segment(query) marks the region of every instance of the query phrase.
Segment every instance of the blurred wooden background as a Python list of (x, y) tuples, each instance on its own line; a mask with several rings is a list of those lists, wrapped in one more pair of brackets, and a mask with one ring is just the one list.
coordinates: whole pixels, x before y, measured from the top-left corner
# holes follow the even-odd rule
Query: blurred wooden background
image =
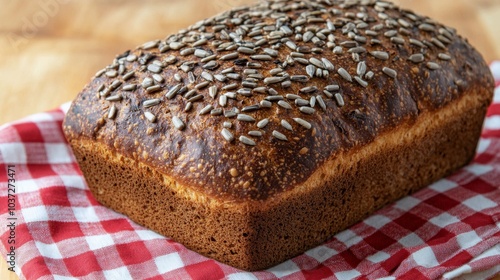
[[(144, 0), (140, 1), (124, 0), (88, 0), (84, 1), (68, 0), (0, 0), (0, 125), (33, 113), (48, 110), (72, 99), (97, 71), (110, 63), (115, 55), (149, 40), (162, 38), (199, 20), (231, 7), (251, 3), (256, 0)], [(483, 54), (488, 62), (500, 58), (500, 34), (497, 29), (500, 25), (500, 0), (393, 0), (398, 4), (434, 18), (441, 22), (457, 28), (460, 34), (468, 38)], [(0, 262), (0, 279), (17, 279), (14, 273), (8, 273), (4, 263)]]

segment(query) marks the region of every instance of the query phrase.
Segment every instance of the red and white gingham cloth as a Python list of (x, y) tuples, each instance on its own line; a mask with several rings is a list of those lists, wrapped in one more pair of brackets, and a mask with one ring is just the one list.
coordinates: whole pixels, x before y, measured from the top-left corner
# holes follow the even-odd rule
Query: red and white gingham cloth
[(16, 210), (13, 214), (17, 218), (15, 235), (16, 272), (23, 279), (229, 279), (318, 279), (322, 278), (341, 279), (412, 279), (460, 278), (485, 279), (500, 272), (500, 61), (490, 65), (497, 81), (495, 100), (488, 114), (477, 157), (470, 165), (418, 192), (384, 208), (363, 221), (340, 233), (324, 244), (266, 271), (252, 273), (241, 271), (202, 256), (167, 238), (161, 236), (134, 223), (127, 218), (100, 205), (91, 195), (60, 128), (67, 105), (51, 112), (38, 114), (0, 127), (0, 250), (4, 259), (12, 244), (8, 244), (10, 230), (7, 226), (9, 215), (7, 200), (7, 165), (15, 165)]

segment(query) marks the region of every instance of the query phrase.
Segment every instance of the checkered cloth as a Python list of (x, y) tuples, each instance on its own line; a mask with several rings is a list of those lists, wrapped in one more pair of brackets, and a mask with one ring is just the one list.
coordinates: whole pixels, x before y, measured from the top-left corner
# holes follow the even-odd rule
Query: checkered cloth
[[(341, 279), (361, 278), (408, 279), (465, 278), (482, 279), (491, 277), (500, 271), (500, 62), (490, 65), (498, 81), (495, 101), (490, 110), (474, 162), (452, 175), (375, 213), (370, 217), (335, 236), (329, 241), (273, 268), (255, 273), (244, 272), (202, 256), (169, 239), (134, 223), (127, 218), (102, 206), (93, 198), (77, 165), (71, 150), (63, 136), (61, 125), (68, 104), (52, 112), (38, 114), (0, 127), (0, 250), (3, 257), (10, 252), (8, 218), (16, 218), (15, 239), (16, 273), (23, 279), (232, 279), (318, 279), (322, 278)], [(10, 212), (7, 205), (8, 165), (15, 165), (16, 210)]]

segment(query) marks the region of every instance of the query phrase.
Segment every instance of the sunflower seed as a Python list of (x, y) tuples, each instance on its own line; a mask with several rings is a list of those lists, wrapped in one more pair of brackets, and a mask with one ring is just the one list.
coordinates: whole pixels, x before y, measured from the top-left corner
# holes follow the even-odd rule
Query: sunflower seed
[(105, 71), (105, 75), (108, 77), (114, 78), (115, 77), (119, 74), (118, 73), (116, 70), (110, 70), (106, 72)]
[(236, 50), (240, 53), (247, 54), (254, 54), (257, 52), (254, 49), (246, 47), (240, 47)]
[(415, 54), (411, 55), (408, 59), (411, 61), (415, 63), (419, 63), (424, 61), (424, 55), (419, 53), (420, 54)]
[(212, 109), (213, 111), (213, 106), (209, 104), (210, 105), (205, 106), (204, 108), (200, 110), (199, 115), (203, 115), (208, 114)]
[(335, 68), (332, 62), (325, 58), (322, 58), (321, 60), (324, 65), (326, 69), (326, 70), (330, 71), (334, 71), (335, 69)]
[(340, 86), (338, 85), (331, 84), (333, 85), (329, 85), (325, 87), (326, 90), (331, 92), (332, 91), (338, 91), (340, 88)]
[(155, 99), (150, 99), (143, 102), (143, 106), (146, 108), (154, 106), (159, 104), (161, 101), (161, 100), (157, 98)]
[(184, 112), (187, 112), (191, 110), (192, 108), (192, 104), (191, 102), (187, 102), (184, 108)]
[(437, 39), (433, 37), (432, 39), (431, 37), (431, 42), (435, 45), (442, 49), (446, 49), (446, 47), (442, 42)]
[(193, 45), (191, 46), (196, 47), (206, 44), (208, 40), (205, 38), (201, 38), (203, 39), (200, 39), (194, 43), (193, 44)]
[(384, 74), (385, 73), (388, 76), (392, 78), (396, 78), (397, 77), (397, 73), (396, 70), (386, 67), (385, 66), (382, 70)]
[(287, 109), (292, 109), (291, 105), (285, 101), (283, 100), (279, 100), (277, 104), (281, 107)]
[(266, 127), (269, 122), (269, 119), (265, 118), (266, 119), (263, 119), (257, 123), (257, 127), (261, 129), (265, 127)]
[(304, 106), (302, 107), (299, 108), (299, 109), (302, 113), (309, 114), (309, 115), (314, 113), (315, 111), (316, 110), (310, 107)]
[(266, 100), (262, 100), (259, 104), (260, 104), (261, 108), (270, 108), (272, 107), (272, 103), (271, 102)]
[(302, 98), (298, 95), (294, 94), (286, 94), (286, 98), (290, 100), (294, 100), (300, 98)]
[(310, 101), (300, 98), (298, 98), (294, 100), (294, 102), (297, 106), (301, 107), (302, 106), (308, 106), (310, 105)]
[(325, 103), (323, 99), (319, 94), (317, 97), (316, 95), (316, 101), (323, 110), (324, 111), (326, 111), (327, 108)]
[(274, 57), (278, 56), (279, 52), (276, 50), (268, 48), (264, 48), (263, 50), (266, 54)]
[(221, 133), (225, 140), (228, 140), (226, 141), (230, 142), (234, 141), (234, 137), (232, 133), (226, 128), (223, 128), (221, 132)]
[(293, 118), (294, 121), (300, 125), (307, 129), (309, 129), (313, 126), (310, 123), (300, 118)]
[(255, 60), (268, 61), (272, 60), (272, 57), (269, 55), (253, 55), (249, 57)]
[(232, 60), (238, 58), (239, 55), (238, 52), (234, 52), (232, 53), (231, 53), (224, 55), (219, 58), (221, 60)]
[(285, 77), (269, 77), (264, 79), (264, 84), (268, 85), (271, 84), (279, 83), (285, 80)]
[(250, 131), (247, 133), (251, 136), (256, 137), (262, 137), (263, 133), (261, 131), (257, 131), (255, 130), (254, 131)]
[(223, 107), (225, 107), (227, 104), (227, 98), (229, 98), (225, 95), (221, 95), (219, 98), (219, 105)]
[(217, 94), (218, 90), (217, 86), (213, 85), (215, 86), (211, 86), (208, 91), (209, 92), (209, 96), (213, 98), (214, 100)]
[(175, 86), (170, 89), (165, 96), (166, 96), (167, 99), (171, 99), (174, 98), (181, 88), (182, 86), (182, 84), (179, 84)]
[(396, 31), (398, 30), (388, 30), (390, 31), (386, 31), (384, 34), (385, 37), (392, 37), (396, 36), (398, 32)]
[(213, 82), (214, 77), (213, 76), (213, 75), (205, 71), (204, 70), (201, 74), (201, 77), (206, 80), (212, 82)]
[(144, 114), (147, 120), (151, 122), (152, 123), (156, 122), (156, 116), (154, 115), (150, 112), (146, 111), (145, 113), (144, 111)]
[(428, 68), (432, 70), (436, 70), (441, 68), (440, 65), (434, 62), (428, 62), (427, 65)]
[(147, 93), (151, 93), (150, 94), (158, 91), (161, 90), (161, 86), (159, 85), (153, 85), (155, 86), (151, 86), (146, 89)]
[(187, 100), (189, 102), (195, 102), (204, 98), (204, 96), (202, 95), (196, 95), (192, 97)]
[(367, 80), (371, 80), (374, 76), (374, 72), (370, 71), (368, 71), (365, 75), (365, 79)]
[(339, 68), (338, 71), (337, 71), (340, 76), (344, 79), (350, 82), (352, 82), (352, 78), (350, 74), (343, 68)]
[(162, 71), (162, 67), (158, 65), (154, 64), (149, 64), (147, 67), (148, 70), (154, 73), (160, 73)]
[(287, 137), (283, 134), (275, 130), (273, 130), (272, 135), (276, 138), (283, 141), (288, 141)]
[(240, 111), (244, 112), (248, 112), (255, 111), (260, 109), (260, 107), (257, 103), (256, 105), (253, 105), (247, 106), (241, 109), (243, 110)]
[(312, 78), (313, 78), (316, 72), (316, 67), (313, 65), (310, 64), (306, 66), (306, 73)]
[(348, 53), (358, 54), (361, 53), (365, 53), (367, 50), (363, 47), (352, 47), (354, 48), (350, 48), (348, 51)]
[(355, 76), (354, 78), (358, 84), (366, 88), (368, 86), (368, 82), (367, 82), (363, 80), (358, 76)]
[(115, 105), (113, 104), (110, 108), (108, 114), (107, 118), (108, 117), (110, 119), (114, 119), (116, 115), (117, 111), (117, 109)]
[(416, 39), (410, 38), (409, 40), (410, 44), (416, 45), (417, 46), (421, 48), (426, 48), (426, 46), (420, 41)]
[(244, 114), (239, 114), (238, 113), (237, 118), (240, 121), (251, 122), (255, 122), (255, 119), (252, 117), (248, 115)]
[(218, 116), (223, 114), (223, 109), (221, 108), (214, 108), (216, 109), (212, 109), (210, 112), (210, 115), (214, 116)]
[(290, 123), (285, 120), (281, 120), (281, 125), (286, 129), (290, 131), (293, 131), (293, 128)]
[(145, 77), (141, 84), (141, 85), (143, 88), (147, 88), (153, 85), (154, 83), (153, 79), (149, 77)]
[(226, 122), (223, 122), (223, 127), (226, 128), (231, 128), (232, 127), (232, 123), (228, 121), (224, 121)]
[(335, 48), (334, 46), (333, 53), (336, 54), (342, 54), (343, 52), (343, 48), (340, 46), (336, 46)]
[(379, 51), (373, 51), (369, 53), (376, 58), (383, 60), (388, 60), (389, 58), (389, 54), (387, 52)]
[(122, 87), (122, 90), (127, 91), (134, 91), (136, 89), (136, 85), (134, 84), (128, 84), (130, 85), (126, 85)]
[(309, 78), (305, 75), (294, 75), (290, 76), (290, 78), (291, 81), (300, 82), (308, 82), (309, 80)]
[(178, 117), (177, 116), (173, 116), (172, 118), (172, 122), (176, 129), (180, 130), (184, 130), (186, 126), (184, 122)]
[(443, 53), (439, 53), (438, 56), (441, 60), (447, 60), (445, 61), (451, 60), (451, 56), (447, 54)]
[(335, 98), (337, 102), (339, 107), (343, 107), (345, 104), (344, 100), (341, 94), (340, 93), (336, 93), (335, 96)]
[(273, 101), (279, 101), (284, 99), (284, 97), (279, 95), (274, 95), (276, 96), (272, 95), (274, 96), (266, 96), (265, 99), (272, 102)]
[(127, 73), (123, 76), (123, 80), (126, 81), (133, 77), (135, 75), (135, 71), (131, 71)]
[(362, 76), (366, 73), (367, 67), (365, 62), (364, 61), (360, 61), (357, 66), (357, 75)]
[(256, 142), (249, 138), (245, 136), (240, 136), (238, 140), (244, 144), (251, 146), (255, 146), (256, 144)]
[(313, 65), (320, 68), (325, 68), (325, 67), (324, 63), (320, 60), (316, 58), (313, 57), (309, 59), (309, 62)]
[(435, 27), (432, 25), (425, 23), (422, 24), (418, 26), (419, 29), (424, 31), (433, 32), (435, 31)]

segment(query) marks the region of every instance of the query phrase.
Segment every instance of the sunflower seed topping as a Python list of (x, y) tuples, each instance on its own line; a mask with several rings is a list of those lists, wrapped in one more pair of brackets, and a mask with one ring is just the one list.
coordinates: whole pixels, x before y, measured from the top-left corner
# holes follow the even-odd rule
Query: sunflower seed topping
[(217, 94), (218, 90), (217, 86), (213, 85), (215, 86), (211, 86), (209, 89), (209, 96), (213, 98), (214, 100)]
[(257, 123), (257, 127), (261, 129), (265, 127), (266, 127), (269, 122), (269, 119), (265, 118), (266, 119), (263, 119)]
[(255, 119), (252, 117), (248, 115), (244, 114), (238, 114), (237, 116), (237, 120), (247, 122), (255, 122)]
[(279, 100), (277, 104), (283, 108), (288, 109), (288, 110), (292, 109), (291, 105), (285, 101), (283, 100)]
[(322, 109), (324, 111), (326, 111), (327, 108), (325, 103), (323, 99), (319, 94), (317, 97), (316, 95), (316, 101)]
[(302, 107), (299, 108), (299, 109), (302, 113), (309, 114), (309, 115), (314, 114), (315, 110), (315, 109), (310, 107), (304, 106)]
[(204, 108), (200, 110), (199, 115), (203, 115), (208, 114), (212, 109), (213, 111), (213, 106), (209, 104), (210, 105), (205, 106)]
[(386, 67), (385, 67), (382, 69), (383, 73), (392, 78), (396, 78), (397, 77), (397, 73), (396, 70)]
[(293, 118), (294, 121), (300, 125), (307, 129), (309, 129), (313, 126), (310, 123), (300, 118)]
[(172, 122), (174, 125), (176, 129), (180, 130), (184, 130), (186, 126), (184, 122), (178, 117), (177, 116), (173, 116), (172, 118)]
[(225, 60), (232, 60), (238, 58), (239, 55), (238, 52), (232, 52), (234, 53), (230, 53), (222, 56), (218, 59)]
[(357, 75), (362, 76), (366, 73), (367, 67), (365, 62), (364, 61), (360, 61), (357, 66)]
[(108, 119), (114, 119), (116, 115), (117, 111), (117, 109), (115, 105), (113, 104), (110, 108), (108, 112)]
[(177, 85), (173, 87), (169, 90), (165, 96), (167, 99), (171, 99), (175, 97), (181, 88), (182, 86), (182, 84), (177, 84)]
[(241, 109), (243, 110), (240, 111), (245, 112), (250, 112), (255, 111), (260, 109), (260, 107), (257, 103), (256, 105), (253, 105), (247, 106)]
[(286, 129), (290, 131), (293, 131), (293, 128), (290, 123), (285, 120), (281, 120), (281, 125)]
[(352, 82), (352, 78), (350, 74), (343, 68), (339, 68), (338, 71), (337, 71), (340, 76), (344, 79), (350, 82)]
[(440, 65), (434, 62), (428, 62), (427, 65), (428, 68), (432, 70), (436, 70), (441, 68)]
[(204, 71), (201, 73), (201, 77), (206, 80), (212, 82), (213, 82), (214, 77), (213, 76), (213, 75), (208, 72)]
[(247, 133), (251, 136), (256, 137), (262, 137), (263, 133), (260, 131), (254, 130), (255, 131), (250, 131)]
[(221, 133), (225, 140), (228, 140), (226, 141), (230, 142), (234, 141), (234, 137), (232, 133), (226, 128), (223, 128), (221, 132)]
[(441, 60), (443, 60), (447, 61), (451, 60), (451, 56), (447, 54), (443, 53), (439, 53), (438, 56)]
[(339, 107), (343, 107), (345, 104), (344, 100), (341, 94), (340, 93), (336, 93), (335, 96), (335, 98)]
[(239, 141), (246, 145), (253, 146), (257, 145), (256, 144), (256, 142), (249, 138), (245, 136), (240, 136), (239, 139)]
[(157, 105), (161, 102), (161, 100), (156, 98), (157, 99), (150, 99), (143, 102), (143, 106), (146, 108), (147, 108)]
[(271, 61), (272, 59), (273, 58), (269, 55), (254, 55), (250, 56), (250, 57), (255, 60), (266, 61)]
[(388, 60), (389, 58), (389, 54), (387, 52), (379, 51), (373, 51), (369, 53), (376, 58), (383, 60)]
[(151, 86), (146, 89), (147, 93), (151, 93), (150, 94), (161, 90), (161, 86), (159, 85), (153, 85), (155, 86)]
[(263, 108), (270, 108), (272, 107), (272, 103), (270, 101), (266, 100), (263, 100), (260, 102), (260, 106)]
[(411, 55), (408, 59), (413, 62), (415, 63), (419, 63), (423, 62), (425, 58), (424, 59), (424, 55), (419, 53), (420, 54), (415, 54)]
[(144, 113), (144, 114), (147, 120), (151, 122), (152, 123), (156, 122), (156, 116), (151, 113), (152, 112), (147, 111), (145, 112)]

